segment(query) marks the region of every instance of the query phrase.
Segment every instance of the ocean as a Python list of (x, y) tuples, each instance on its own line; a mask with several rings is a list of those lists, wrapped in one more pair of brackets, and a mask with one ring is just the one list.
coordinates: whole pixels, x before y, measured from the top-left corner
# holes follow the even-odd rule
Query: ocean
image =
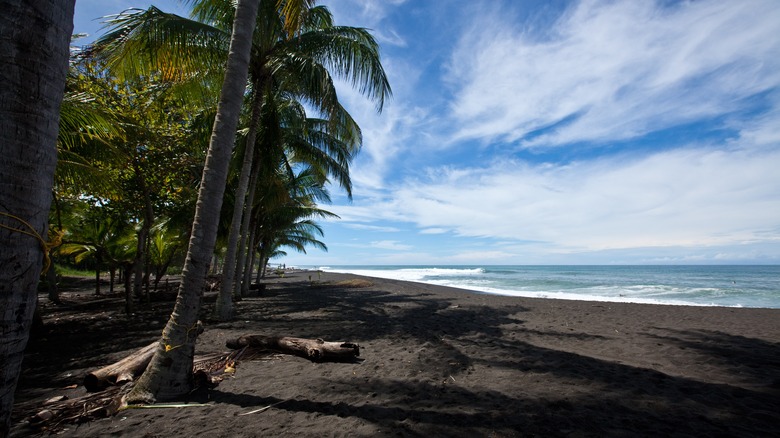
[(739, 265), (671, 266), (471, 266), (340, 266), (304, 267), (311, 269), (434, 284), (508, 296), (677, 305), (780, 308), (780, 266), (774, 265), (743, 266)]

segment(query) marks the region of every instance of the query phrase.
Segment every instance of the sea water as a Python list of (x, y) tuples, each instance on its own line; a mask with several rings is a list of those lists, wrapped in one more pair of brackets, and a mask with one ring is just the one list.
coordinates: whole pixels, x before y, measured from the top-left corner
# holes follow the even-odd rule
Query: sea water
[(682, 305), (780, 308), (780, 266), (773, 265), (747, 266), (736, 265), (682, 266), (475, 266), (350, 266), (308, 267), (326, 271), (433, 284), (466, 289), (480, 292), (512, 296), (582, 300)]

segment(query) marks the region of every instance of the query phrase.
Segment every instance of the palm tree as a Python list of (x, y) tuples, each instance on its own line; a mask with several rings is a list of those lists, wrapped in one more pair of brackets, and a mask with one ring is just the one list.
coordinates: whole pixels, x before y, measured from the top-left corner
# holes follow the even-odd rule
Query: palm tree
[(0, 157), (0, 245), (3, 249), (0, 253), (0, 340), (0, 438), (8, 435), (10, 416), (24, 349), (27, 342), (37, 295), (37, 285), (47, 247), (43, 238), (46, 234), (56, 160), (56, 149), (59, 113), (68, 65), (69, 43), (72, 32), (75, 0), (0, 0), (3, 17), (0, 24), (0, 58), (4, 60), (3, 67), (4, 82), (0, 91)]
[(198, 318), (206, 275), (216, 239), (216, 233), (231, 151), (235, 138), (248, 73), (252, 38), (258, 6), (258, 0), (238, 0), (230, 46), (230, 53), (208, 153), (204, 169), (191, 236), (176, 304), (162, 335), (160, 343), (147, 369), (125, 399), (127, 403), (144, 402), (148, 403), (160, 399), (173, 398), (189, 392), (192, 386), (192, 370), (195, 342), (198, 332)]
[(292, 176), (286, 171), (279, 173), (280, 181), (284, 181), (283, 194), (264, 199), (262, 204), (257, 207), (258, 215), (256, 222), (255, 247), (259, 250), (261, 271), (266, 266), (269, 259), (287, 254), (279, 248), (287, 246), (306, 254), (306, 247), (311, 245), (327, 252), (327, 246), (316, 237), (323, 237), (323, 230), (313, 219), (320, 218), (339, 218), (335, 214), (317, 207), (318, 202), (330, 203), (330, 197), (324, 186), (325, 181), (317, 170), (309, 167)]
[(69, 227), (63, 237), (63, 244), (58, 251), (61, 256), (72, 256), (77, 264), (88, 260), (94, 263), (96, 284), (95, 289), (96, 296), (101, 294), (100, 281), (100, 275), (102, 268), (115, 265), (117, 261), (112, 256), (111, 247), (116, 245), (119, 240), (123, 238), (123, 232), (124, 225), (115, 219), (101, 214), (104, 209), (95, 209), (92, 214), (82, 213), (77, 223), (73, 227)]
[(151, 231), (150, 246), (150, 262), (155, 272), (154, 287), (156, 289), (162, 276), (165, 274), (176, 258), (180, 257), (183, 253), (184, 244), (186, 244), (186, 234), (181, 230), (176, 228), (169, 219), (155, 225)]
[[(305, 109), (298, 101), (281, 96), (272, 96), (268, 98), (267, 108), (274, 113), (263, 118), (277, 121), (265, 124), (260, 148), (265, 156), (264, 165), (255, 171), (254, 177), (261, 175), (262, 194), (255, 209), (255, 240), (259, 238), (258, 228), (264, 230), (263, 247), (267, 248), (274, 239), (273, 232), (283, 233), (294, 221), (284, 221), (279, 225), (273, 225), (279, 206), (290, 206), (290, 195), (297, 199), (297, 191), (302, 189), (299, 183), (304, 183), (313, 205), (321, 201), (330, 202), (329, 195), (322, 188), (329, 176), (334, 176), (351, 196), (351, 181), (349, 177), (349, 164), (359, 149), (359, 142), (353, 141), (360, 138), (359, 130), (347, 136), (348, 142), (338, 135), (340, 131), (330, 129), (333, 124), (329, 120), (307, 117)], [(237, 276), (246, 278), (243, 287), (248, 287), (248, 274), (242, 273), (247, 267), (244, 254), (240, 253)], [(292, 170), (302, 166), (306, 169), (297, 176)], [(255, 196), (249, 196), (250, 205), (255, 205)], [(242, 221), (247, 228), (250, 221), (248, 217)], [(245, 227), (242, 231), (242, 237), (249, 234)], [(243, 285), (236, 284), (236, 296), (240, 293), (237, 289)], [(239, 252), (245, 248), (242, 243)], [(320, 189), (315, 195), (314, 188)], [(273, 190), (280, 187), (284, 190)], [(312, 242), (316, 247), (318, 242)]]
[[(386, 96), (390, 96), (390, 88), (380, 62), (378, 46), (371, 35), (364, 29), (334, 26), (327, 8), (314, 6), (311, 0), (285, 1), (263, 0), (260, 5), (250, 67), (251, 86), (253, 91), (252, 113), (242, 167), (237, 188), (226, 252), (221, 295), (217, 307), (218, 316), (227, 320), (232, 312), (231, 287), (236, 266), (239, 231), (247, 202), (246, 197), (255, 150), (253, 146), (259, 126), (259, 113), (268, 94), (283, 90), (312, 105), (325, 114), (331, 131), (356, 151), (360, 144), (359, 128), (351, 117), (340, 105), (329, 69), (350, 81), (381, 108)], [(199, 71), (212, 71), (224, 55), (219, 55), (233, 16), (230, 3), (222, 0), (203, 0), (195, 3), (193, 16), (201, 21), (191, 20), (165, 13), (153, 7), (139, 13), (120, 16), (112, 22), (115, 29), (98, 42), (99, 51), (105, 55), (108, 63), (125, 71), (142, 72), (149, 68), (158, 71), (176, 71), (180, 79), (200, 77)], [(336, 177), (351, 195), (351, 184), (346, 173), (330, 164), (312, 163)], [(307, 154), (311, 160), (320, 160), (333, 151), (326, 150), (324, 154)], [(141, 55), (142, 60), (127, 54)]]

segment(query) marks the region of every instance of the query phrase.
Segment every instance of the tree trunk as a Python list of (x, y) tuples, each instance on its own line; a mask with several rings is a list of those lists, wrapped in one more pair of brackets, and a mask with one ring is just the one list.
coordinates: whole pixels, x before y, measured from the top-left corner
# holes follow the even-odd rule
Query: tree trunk
[(100, 268), (102, 263), (102, 258), (99, 250), (97, 250), (95, 258), (96, 258), (95, 275), (95, 295), (99, 296), (101, 293), (100, 276), (101, 272)]
[(248, 239), (250, 243), (248, 245), (246, 249), (247, 254), (245, 255), (246, 260), (244, 274), (242, 284), (241, 295), (244, 296), (248, 294), (252, 280), (252, 277), (255, 260), (255, 252), (251, 243), (254, 238), (254, 233), (251, 231)]
[(153, 402), (158, 399), (170, 399), (187, 393), (192, 388), (192, 372), (194, 349), (197, 333), (197, 323), (205, 281), (215, 244), (220, 211), (224, 193), (231, 152), (235, 139), (248, 71), (252, 39), (259, 2), (255, 0), (238, 0), (226, 71), (209, 148), (203, 172), (189, 246), (177, 299), (173, 312), (163, 332), (161, 341), (149, 366), (125, 400), (130, 403)]
[(53, 260), (50, 267), (46, 274), (48, 295), (49, 300), (56, 304), (62, 304), (60, 297), (57, 281), (57, 275), (55, 266)]
[(87, 390), (91, 392), (102, 390), (109, 386), (122, 384), (133, 380), (138, 376), (142, 374), (151, 360), (159, 341), (155, 341), (121, 360), (115, 363), (89, 373), (85, 376), (84, 385)]
[(151, 202), (149, 190), (144, 180), (141, 175), (141, 172), (136, 162), (134, 165), (136, 177), (141, 188), (143, 196), (143, 204), (144, 218), (137, 237), (137, 247), (133, 270), (134, 272), (134, 293), (136, 297), (140, 298), (145, 295), (143, 292), (144, 268), (146, 264), (146, 259), (148, 240), (150, 232), (154, 219), (154, 211)]
[(116, 267), (112, 265), (109, 269), (110, 278), (109, 289), (109, 294), (113, 294), (116, 276)]
[(247, 278), (244, 271), (247, 271), (247, 246), (250, 239), (249, 232), (256, 191), (257, 177), (259, 170), (260, 156), (252, 165), (252, 174), (249, 183), (249, 187), (246, 204), (241, 224), (240, 241), (238, 248), (238, 252), (236, 268), (236, 283), (234, 288), (233, 295), (240, 297), (245, 295), (244, 290), (248, 289)]
[(269, 259), (270, 258), (266, 257), (264, 251), (261, 250), (259, 253), (259, 260), (260, 258), (256, 282), (259, 283), (264, 277), (265, 279)]
[(252, 115), (246, 140), (244, 156), (235, 198), (233, 213), (230, 227), (220, 290), (218, 298), (216, 302), (214, 316), (221, 321), (227, 321), (232, 319), (234, 310), (233, 303), (233, 281), (240, 279), (235, 275), (238, 247), (238, 242), (244, 209), (251, 209), (251, 204), (247, 205), (246, 196), (249, 183), (251, 170), (253, 165), (256, 136), (259, 124), (263, 97), (262, 89), (255, 87), (252, 106)]
[(316, 340), (292, 337), (281, 337), (258, 335), (244, 335), (238, 338), (226, 341), (227, 348), (237, 349), (248, 347), (261, 350), (270, 350), (286, 354), (294, 355), (318, 362), (327, 361), (356, 361), (360, 354), (360, 349), (358, 344), (347, 342), (328, 342), (321, 339)]
[(47, 234), (47, 227), (57, 155), (56, 148), (60, 106), (63, 96), (69, 56), (69, 43), (73, 28), (73, 15), (75, 0), (0, 0), (0, 59), (4, 60), (0, 73), (0, 194), (0, 248), (0, 383), (0, 437), (8, 436), (10, 417), (24, 350), (28, 340), (37, 294), (37, 286), (46, 249), (42, 242)]
[(132, 267), (132, 263), (125, 262), (122, 266), (124, 290), (125, 294), (125, 313), (129, 315), (134, 311), (134, 304), (131, 286), (131, 281), (132, 277), (131, 275)]

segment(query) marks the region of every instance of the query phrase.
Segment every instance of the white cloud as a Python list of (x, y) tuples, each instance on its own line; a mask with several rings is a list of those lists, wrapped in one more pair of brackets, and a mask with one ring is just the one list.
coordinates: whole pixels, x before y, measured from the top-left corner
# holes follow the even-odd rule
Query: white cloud
[(422, 234), (444, 234), (450, 231), (449, 229), (436, 227), (430, 227), (432, 228), (427, 228), (420, 230), (421, 235)]
[(405, 47), (407, 43), (404, 37), (398, 32), (383, 21), (391, 9), (396, 8), (406, 2), (406, 0), (385, 0), (381, 1), (369, 0), (337, 0), (323, 2), (333, 14), (336, 19), (336, 23), (340, 25), (346, 25), (369, 28), (379, 43), (383, 45), (389, 44), (394, 46)]
[[(780, 17), (780, 3), (769, 0), (730, 2), (686, 2), (663, 6), (651, 1), (628, 1), (580, 1), (560, 18), (549, 33), (541, 35), (520, 31), (512, 14), (476, 16), (472, 29), (464, 33), (451, 60), (448, 81), (456, 93), (452, 108), (455, 121), (460, 127), (454, 138), (516, 141), (525, 138), (525, 145), (557, 145), (579, 141), (633, 138), (654, 130), (728, 113), (740, 108), (739, 100), (780, 85), (780, 39), (777, 34)], [(546, 129), (540, 137), (526, 138), (529, 133)]]
[(476, 261), (481, 264), (501, 264), (516, 258), (518, 254), (501, 251), (466, 251), (447, 257), (440, 261), (440, 263), (453, 264), (470, 264)]
[(401, 230), (397, 227), (379, 226), (362, 224), (358, 223), (345, 223), (344, 226), (352, 229), (365, 231), (386, 232), (398, 232)]
[(370, 247), (379, 249), (399, 251), (405, 251), (412, 250), (413, 246), (400, 243), (398, 241), (390, 240), (384, 240), (380, 241), (373, 241), (370, 243)]
[(451, 170), (441, 170), (436, 177), (410, 181), (396, 188), (394, 199), (360, 208), (362, 219), (393, 219), (414, 223), (423, 230), (432, 228), (449, 229), (462, 236), (487, 237), (525, 242), (563, 253), (610, 250), (643, 247), (699, 247), (733, 245), (761, 242), (780, 242), (780, 176), (775, 165), (780, 162), (780, 150), (770, 151), (684, 149), (659, 153), (640, 158), (616, 157), (565, 165), (546, 165), (534, 166), (520, 162), (503, 162), (488, 168)]

